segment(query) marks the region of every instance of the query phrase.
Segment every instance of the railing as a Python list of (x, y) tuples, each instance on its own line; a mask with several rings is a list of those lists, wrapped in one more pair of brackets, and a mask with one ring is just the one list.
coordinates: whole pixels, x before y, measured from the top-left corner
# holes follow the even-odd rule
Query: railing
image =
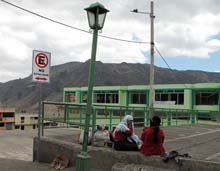
[[(43, 102), (42, 109), (42, 118), (41, 123), (45, 127), (72, 127), (83, 128), (86, 115), (85, 113), (86, 105), (84, 104), (63, 103), (57, 102)], [(134, 118), (134, 125), (143, 127), (149, 125), (149, 109), (145, 107), (134, 107), (103, 105), (93, 105), (93, 109), (92, 114), (90, 120), (90, 126), (94, 129), (96, 125), (102, 123), (108, 126), (110, 130), (120, 122), (126, 114), (131, 114)], [(170, 109), (154, 108), (154, 114), (160, 116), (162, 121), (161, 125), (166, 126), (186, 124), (206, 123), (219, 124), (220, 122), (220, 111), (200, 111), (194, 110), (174, 109)]]

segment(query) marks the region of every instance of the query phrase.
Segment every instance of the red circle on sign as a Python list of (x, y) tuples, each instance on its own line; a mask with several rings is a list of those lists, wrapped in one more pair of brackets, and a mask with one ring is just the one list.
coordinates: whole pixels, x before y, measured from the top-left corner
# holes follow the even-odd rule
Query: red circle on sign
[(40, 68), (45, 68), (48, 64), (48, 59), (47, 55), (43, 53), (40, 53), (36, 55), (35, 60), (36, 65)]

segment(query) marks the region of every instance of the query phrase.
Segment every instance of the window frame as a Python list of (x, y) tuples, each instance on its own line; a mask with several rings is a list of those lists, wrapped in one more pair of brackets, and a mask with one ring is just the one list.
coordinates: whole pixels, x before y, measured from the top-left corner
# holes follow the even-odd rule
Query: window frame
[(156, 90), (155, 93), (155, 101), (168, 102), (168, 101), (175, 102), (174, 106), (175, 105), (184, 105), (184, 90)]

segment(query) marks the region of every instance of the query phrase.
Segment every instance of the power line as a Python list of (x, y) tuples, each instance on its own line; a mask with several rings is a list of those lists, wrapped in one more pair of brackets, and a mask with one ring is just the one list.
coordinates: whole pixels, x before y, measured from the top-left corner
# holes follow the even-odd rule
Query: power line
[(61, 22), (54, 20), (44, 16), (31, 11), (16, 5), (11, 3), (4, 0), (0, 0), (3, 2), (14, 7), (29, 13), (42, 18), (58, 24), (68, 27), (74, 29), (84, 32), (88, 33), (90, 32), (82, 29), (80, 29), (76, 27), (71, 26)]
[(108, 36), (102, 35), (98, 35), (101, 37), (111, 39), (113, 40), (126, 42), (131, 43), (145, 44), (150, 44), (150, 42), (145, 42), (139, 41), (129, 40), (116, 38)]
[[(173, 70), (166, 61), (164, 57), (162, 56), (160, 52), (156, 46), (155, 44), (154, 48), (155, 46), (156, 51), (163, 60), (168, 67), (171, 71), (171, 72), (175, 72)], [(183, 84), (185, 88), (189, 88), (185, 85), (187, 84)]]
[[(47, 17), (34, 12), (30, 10), (24, 8), (20, 6), (14, 4), (10, 2), (4, 0), (0, 0), (1, 1), (9, 5), (14, 7), (31, 14), (44, 19), (60, 25), (73, 29), (77, 30), (82, 32), (91, 34), (92, 33), (86, 30), (75, 27), (64, 23)], [(131, 40), (122, 39), (109, 36), (103, 35), (99, 35), (97, 36), (101, 37), (117, 41), (132, 43), (145, 44), (150, 44), (150, 42), (137, 41)], [(156, 46), (154, 46), (156, 50), (156, 51), (163, 60), (170, 70), (173, 71), (169, 65), (166, 61), (164, 57), (162, 56), (160, 52)], [(185, 84), (183, 85), (187, 88), (185, 85)]]
[[(63, 26), (69, 27), (69, 28), (73, 29), (87, 33), (91, 34), (90, 33), (90, 32), (86, 30), (81, 29), (58, 21), (47, 17), (34, 12), (17, 5), (14, 4), (4, 0), (0, 0), (3, 2), (14, 7), (24, 11), (31, 14), (47, 20)], [(101, 37), (113, 40), (127, 42), (132, 43), (149, 44), (150, 44), (150, 42), (146, 42), (130, 40), (122, 39), (109, 36), (103, 35), (98, 35)], [(166, 61), (156, 46), (155, 44), (155, 48), (160, 57), (161, 57), (166, 64), (169, 68), (169, 69), (173, 70), (171, 68)]]
[[(53, 19), (47, 17), (34, 12), (17, 5), (14, 4), (10, 2), (4, 0), (0, 0), (3, 2), (14, 7), (24, 11), (31, 14), (39, 17), (44, 19), (55, 23), (69, 28), (77, 30), (82, 32), (92, 34), (89, 31), (75, 27), (64, 23)], [(98, 36), (109, 39), (117, 41), (119, 41), (131, 43), (147, 44), (150, 44), (150, 42), (135, 41), (131, 40), (122, 39), (109, 36), (102, 35), (98, 35)]]
[(155, 47), (156, 51), (165, 63), (168, 67), (168, 68), (172, 70), (168, 63), (167, 63), (165, 59), (161, 54), (157, 47), (156, 48), (156, 44)]

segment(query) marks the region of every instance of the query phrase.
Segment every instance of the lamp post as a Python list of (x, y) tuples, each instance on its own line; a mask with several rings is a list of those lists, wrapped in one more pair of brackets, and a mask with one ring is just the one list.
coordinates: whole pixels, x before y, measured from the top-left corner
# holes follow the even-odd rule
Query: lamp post
[(131, 12), (143, 14), (149, 14), (150, 16), (151, 21), (150, 28), (150, 60), (151, 58), (150, 63), (150, 94), (149, 111), (149, 118), (152, 118), (154, 115), (154, 104), (155, 98), (154, 81), (154, 17), (155, 19), (154, 12), (154, 3), (152, 0), (150, 3), (150, 9), (151, 9), (150, 12), (142, 12), (137, 9), (132, 10)]
[(89, 73), (88, 88), (88, 92), (86, 110), (86, 116), (84, 130), (84, 134), (83, 141), (82, 150), (78, 156), (77, 157), (76, 166), (76, 170), (79, 171), (89, 171), (90, 169), (90, 158), (91, 158), (88, 154), (88, 145), (87, 147), (89, 130), (90, 120), (90, 116), (92, 112), (92, 96), (94, 80), (94, 73), (96, 57), (97, 42), (98, 34), (98, 30), (100, 30), (103, 28), (106, 15), (109, 10), (105, 9), (105, 7), (101, 4), (97, 2), (97, 3), (92, 4), (87, 8), (84, 9), (87, 11), (88, 20), (90, 28), (93, 30), (93, 36), (92, 47), (90, 64)]

